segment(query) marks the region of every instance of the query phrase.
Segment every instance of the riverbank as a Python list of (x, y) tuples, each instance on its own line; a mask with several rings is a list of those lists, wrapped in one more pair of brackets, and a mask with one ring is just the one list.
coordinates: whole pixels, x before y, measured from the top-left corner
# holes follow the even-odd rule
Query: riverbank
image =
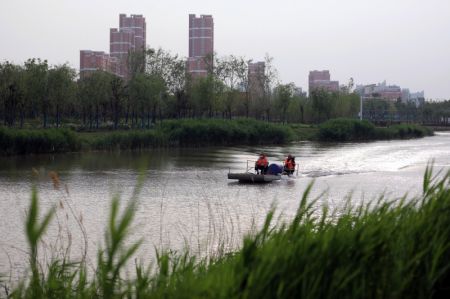
[(433, 130), (419, 125), (411, 124), (404, 124), (394, 125), (387, 127), (378, 127), (366, 120), (361, 121), (353, 119), (338, 118), (327, 121), (319, 126), (319, 130), (317, 136), (317, 140), (322, 141), (335, 141), (339, 142), (352, 141), (390, 140), (393, 139), (404, 139), (419, 138), (433, 135)]
[(431, 130), (415, 125), (399, 125), (386, 128), (377, 128), (369, 122), (349, 119), (341, 119), (331, 120), (319, 126), (314, 125), (292, 124), (285, 125), (248, 119), (227, 120), (213, 119), (197, 120), (186, 119), (182, 120), (165, 120), (151, 129), (85, 132), (77, 132), (66, 128), (54, 129), (10, 129), (0, 127), (0, 155), (17, 155), (104, 150), (108, 151), (119, 150), (139, 150), (149, 148), (180, 147), (219, 146), (285, 144), (292, 141), (310, 140), (315, 141), (332, 141), (375, 140), (417, 138), (432, 134)]
[[(25, 232), (30, 245), (29, 269), (18, 288), (1, 281), (2, 290), (12, 294), (12, 298), (90, 298), (94, 297), (107, 298), (125, 297), (152, 298), (294, 298), (373, 298), (411, 298), (446, 297), (450, 280), (450, 250), (450, 218), (447, 212), (450, 208), (450, 172), (435, 180), (428, 168), (424, 177), (422, 195), (402, 201), (392, 198), (361, 206), (346, 205), (340, 209), (329, 211), (325, 206), (321, 212), (313, 208), (321, 199), (312, 200), (308, 197), (311, 187), (307, 188), (291, 221), (285, 224), (275, 223), (273, 210), (269, 212), (262, 227), (244, 238), (239, 249), (232, 252), (225, 250), (227, 244), (222, 244), (209, 258), (203, 259), (187, 253), (168, 251), (158, 252), (155, 267), (147, 267), (148, 261), (136, 264), (130, 274), (125, 265), (132, 262), (136, 250), (142, 242), (132, 243), (127, 239), (132, 232), (133, 221), (137, 208), (137, 199), (131, 200), (124, 209), (119, 209), (119, 198), (113, 200), (105, 235), (107, 248), (99, 248), (98, 261), (70, 261), (64, 253), (54, 253), (50, 262), (39, 264), (37, 249), (45, 230), (53, 215), (53, 209), (39, 222), (39, 201), (35, 190), (27, 215)], [(92, 278), (88, 276), (87, 264), (94, 269)]]

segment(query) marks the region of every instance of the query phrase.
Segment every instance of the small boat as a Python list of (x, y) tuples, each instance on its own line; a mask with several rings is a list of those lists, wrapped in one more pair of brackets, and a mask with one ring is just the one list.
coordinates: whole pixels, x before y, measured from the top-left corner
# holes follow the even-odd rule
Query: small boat
[(274, 181), (281, 180), (282, 167), (278, 165), (274, 164), (269, 165), (267, 174), (254, 173), (250, 172), (249, 162), (252, 162), (247, 160), (247, 168), (246, 172), (240, 173), (234, 173), (228, 172), (228, 179), (233, 180), (237, 180), (241, 183), (268, 183)]
[(228, 173), (228, 179), (235, 180), (237, 180), (242, 183), (267, 183), (281, 179), (281, 175), (265, 174), (244, 173)]

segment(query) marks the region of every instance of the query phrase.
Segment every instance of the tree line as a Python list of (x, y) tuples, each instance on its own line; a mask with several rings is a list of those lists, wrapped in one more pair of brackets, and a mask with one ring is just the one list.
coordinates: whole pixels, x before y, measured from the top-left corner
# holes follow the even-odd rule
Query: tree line
[(273, 58), (266, 55), (264, 73), (249, 76), (249, 61), (244, 58), (232, 55), (221, 57), (214, 55), (207, 57), (208, 75), (200, 78), (193, 78), (188, 75), (185, 60), (162, 49), (149, 49), (144, 52), (130, 53), (128, 64), (130, 75), (128, 81), (104, 71), (96, 71), (80, 78), (75, 70), (66, 64), (50, 66), (46, 60), (33, 58), (20, 65), (6, 61), (0, 64), (0, 120), (7, 127), (22, 127), (27, 123), (44, 127), (60, 127), (62, 123), (71, 124), (89, 129), (97, 129), (101, 127), (120, 128), (149, 128), (159, 120), (179, 118), (219, 118), (230, 119), (238, 117), (244, 117), (277, 122), (319, 123), (331, 118), (340, 117), (356, 117), (359, 111), (359, 98), (349, 87), (335, 93), (318, 90), (311, 93), (309, 97), (298, 91), (293, 83), (283, 84), (278, 80), (277, 71), (273, 66)]

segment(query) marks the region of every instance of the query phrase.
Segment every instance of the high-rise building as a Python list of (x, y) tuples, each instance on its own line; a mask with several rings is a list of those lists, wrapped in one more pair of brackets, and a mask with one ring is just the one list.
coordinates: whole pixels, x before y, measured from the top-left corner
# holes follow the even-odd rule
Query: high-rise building
[(113, 57), (106, 53), (102, 51), (82, 50), (80, 52), (80, 75), (82, 78), (91, 73), (100, 70), (108, 72), (115, 73), (118, 71), (118, 63), (117, 58)]
[(119, 28), (110, 28), (110, 55), (117, 58), (119, 62), (119, 70), (117, 75), (128, 80), (129, 74), (128, 70), (129, 54), (132, 52), (145, 50), (146, 40), (146, 25), (145, 18), (141, 15), (132, 15), (128, 17), (124, 14), (120, 14)]
[(128, 65), (129, 59), (129, 55), (131, 52), (145, 50), (146, 42), (146, 25), (145, 18), (141, 15), (132, 15), (128, 17), (124, 14), (119, 14), (119, 28), (110, 28), (110, 55), (102, 51), (82, 50), (80, 52), (80, 77), (82, 78), (87, 74), (96, 70), (103, 70), (112, 73), (125, 79), (129, 79)]
[(263, 96), (264, 95), (265, 77), (265, 62), (261, 61), (259, 62), (249, 62), (248, 65), (248, 81), (249, 91), (252, 97), (255, 98), (259, 98)]
[(330, 78), (331, 78), (329, 70), (318, 71), (316, 70), (314, 71), (310, 71), (309, 76), (309, 93), (311, 94), (312, 91), (318, 89), (322, 89), (326, 91), (332, 92), (336, 92), (339, 91), (339, 81), (331, 81)]
[(213, 17), (210, 15), (202, 15), (198, 17), (194, 14), (189, 14), (189, 55), (187, 63), (187, 69), (189, 74), (193, 77), (205, 77), (208, 73), (209, 68), (212, 68), (214, 48), (214, 26)]

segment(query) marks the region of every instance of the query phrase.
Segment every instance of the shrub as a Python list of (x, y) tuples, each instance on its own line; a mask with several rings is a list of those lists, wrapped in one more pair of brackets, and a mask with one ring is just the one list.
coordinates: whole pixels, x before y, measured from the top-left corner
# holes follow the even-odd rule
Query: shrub
[(319, 139), (323, 141), (341, 141), (362, 140), (366, 140), (373, 139), (375, 132), (375, 126), (371, 123), (365, 120), (361, 121), (354, 119), (337, 118), (339, 119), (332, 119), (324, 123), (319, 126)]
[(0, 154), (4, 155), (42, 153), (54, 153), (61, 152), (76, 151), (81, 148), (81, 141), (73, 131), (66, 129), (49, 129), (45, 130), (17, 129), (12, 129), (0, 128)]
[(345, 119), (341, 118), (339, 119), (332, 119), (320, 125), (319, 128), (318, 138), (322, 141), (346, 141), (369, 140), (384, 140), (395, 139), (418, 138), (434, 134), (430, 129), (418, 125), (408, 124), (395, 125), (385, 128), (376, 127), (371, 123), (365, 120), (362, 121), (354, 119)]

